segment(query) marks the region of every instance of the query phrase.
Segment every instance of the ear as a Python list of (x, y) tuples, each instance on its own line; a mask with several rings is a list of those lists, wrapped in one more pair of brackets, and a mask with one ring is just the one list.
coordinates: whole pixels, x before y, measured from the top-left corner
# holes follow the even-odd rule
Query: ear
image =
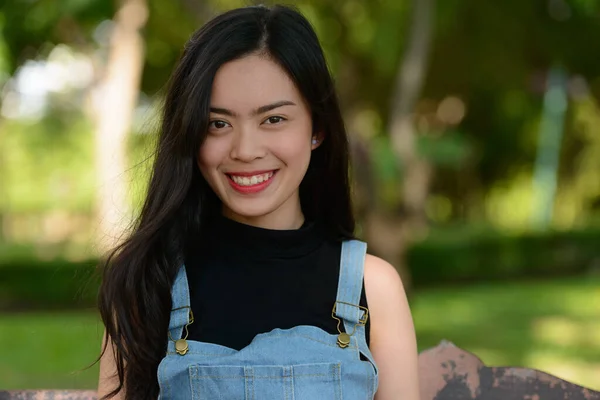
[(324, 134), (320, 132), (318, 133), (313, 134), (312, 139), (311, 146), (311, 150), (314, 150), (320, 146), (324, 139)]

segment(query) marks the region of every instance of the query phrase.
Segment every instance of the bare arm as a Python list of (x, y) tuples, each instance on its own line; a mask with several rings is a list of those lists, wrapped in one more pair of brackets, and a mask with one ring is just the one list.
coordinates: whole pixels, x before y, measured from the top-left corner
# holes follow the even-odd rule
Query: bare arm
[[(100, 399), (118, 387), (119, 383), (116, 364), (112, 342), (108, 339), (108, 343), (105, 351), (100, 361), (100, 370), (98, 388), (98, 398)], [(113, 400), (124, 400), (124, 390), (122, 389), (116, 396), (112, 397)], [(107, 339), (106, 333), (104, 333), (103, 348)]]
[(396, 400), (400, 398), (408, 400), (419, 400), (418, 359), (414, 326), (405, 292), (399, 275), (393, 266), (381, 259), (367, 254), (365, 265), (365, 290), (370, 313), (371, 326), (370, 331), (370, 348), (379, 370), (379, 388), (375, 396), (375, 400)]

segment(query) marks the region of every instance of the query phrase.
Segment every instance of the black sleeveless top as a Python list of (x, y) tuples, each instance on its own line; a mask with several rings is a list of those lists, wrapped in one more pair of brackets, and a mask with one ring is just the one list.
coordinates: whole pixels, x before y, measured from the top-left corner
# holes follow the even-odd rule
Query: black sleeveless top
[[(268, 332), (276, 328), (287, 329), (300, 325), (310, 325), (318, 327), (332, 334), (338, 334), (337, 321), (330, 315), (336, 298), (341, 254), (341, 242), (329, 239), (320, 224), (311, 221), (297, 230), (269, 230), (242, 224), (220, 216), (210, 222), (204, 234), (191, 241), (184, 258), (190, 291), (190, 300), (195, 320), (189, 327), (188, 339), (221, 345), (238, 350), (248, 345), (257, 334)], [(367, 307), (364, 284), (360, 304)], [(369, 325), (367, 321), (366, 338), (369, 344)], [(339, 328), (344, 331), (343, 322)]]

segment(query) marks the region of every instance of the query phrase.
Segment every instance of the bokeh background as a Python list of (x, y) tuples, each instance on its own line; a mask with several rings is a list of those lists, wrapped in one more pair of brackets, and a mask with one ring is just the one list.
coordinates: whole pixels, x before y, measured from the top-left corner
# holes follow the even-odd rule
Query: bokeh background
[[(446, 339), (478, 355), (487, 364), (537, 368), (600, 391), (600, 1), (591, 0), (303, 0), (294, 3), (316, 27), (336, 81), (352, 144), (355, 201), (360, 223), (360, 236), (368, 241), (371, 251), (397, 265), (408, 290), (421, 351)], [(138, 210), (148, 174), (164, 85), (186, 39), (199, 26), (217, 12), (250, 3), (231, 0), (0, 0), (0, 356), (0, 389), (39, 388), (95, 388), (98, 366), (85, 369), (99, 354), (102, 327), (94, 307), (98, 281), (93, 271), (99, 256), (119, 237)]]

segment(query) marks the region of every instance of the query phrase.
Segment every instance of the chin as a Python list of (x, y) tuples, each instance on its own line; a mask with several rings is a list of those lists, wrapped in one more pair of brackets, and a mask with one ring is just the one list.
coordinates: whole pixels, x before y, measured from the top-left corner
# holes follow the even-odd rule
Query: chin
[(254, 206), (250, 205), (231, 205), (225, 204), (231, 214), (246, 219), (254, 219), (263, 217), (268, 215), (275, 211), (276, 207), (268, 207), (263, 204)]

